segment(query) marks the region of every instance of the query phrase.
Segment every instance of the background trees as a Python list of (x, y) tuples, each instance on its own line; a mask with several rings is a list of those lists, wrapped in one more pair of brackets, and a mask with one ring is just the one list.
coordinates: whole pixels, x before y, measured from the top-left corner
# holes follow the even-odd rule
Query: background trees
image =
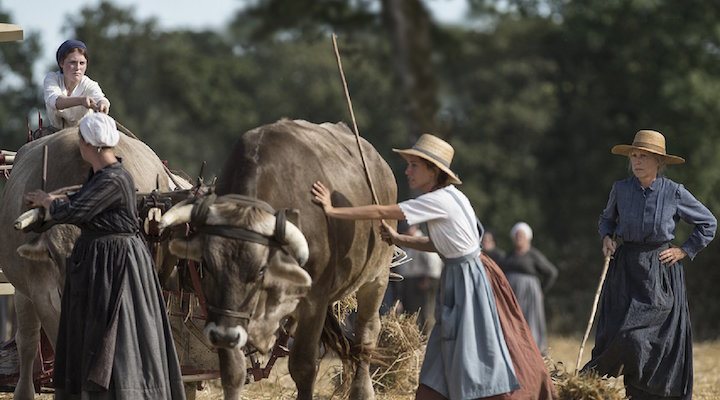
[[(597, 217), (605, 202), (612, 181), (627, 175), (627, 161), (608, 152), (613, 144), (630, 142), (636, 129), (655, 128), (666, 134), (670, 151), (688, 158), (687, 165), (669, 168), (668, 176), (682, 182), (720, 216), (720, 101), (716, 95), (720, 86), (720, 3), (699, 1), (593, 0), (468, 0), (472, 14), (466, 25), (440, 26), (426, 9), (429, 0), (258, 0), (237, 10), (231, 23), (220, 31), (164, 31), (152, 20), (140, 20), (129, 10), (104, 2), (69, 20), (68, 35), (82, 38), (91, 49), (89, 75), (100, 82), (112, 102), (111, 114), (141, 137), (174, 167), (195, 174), (202, 159), (208, 161), (210, 171), (218, 171), (232, 142), (243, 131), (287, 116), (316, 122), (349, 120), (328, 34), (337, 32), (361, 134), (381, 151), (402, 183), (403, 165), (390, 148), (411, 144), (418, 135), (429, 130), (449, 139), (457, 149), (455, 165), (483, 223), (496, 231), (503, 247), (509, 247), (508, 228), (519, 219), (529, 222), (536, 231), (535, 243), (562, 269), (558, 284), (548, 295), (551, 331), (568, 332), (583, 329), (602, 262), (596, 230)], [(35, 37), (22, 43), (0, 47), (0, 95), (0, 148), (17, 148), (24, 142), (25, 117), (42, 108), (38, 77), (32, 77), (30, 65), (38, 50)], [(716, 336), (720, 325), (720, 293), (713, 287), (720, 277), (720, 241), (716, 242), (686, 266), (694, 326), (700, 336)], [(409, 195), (401, 183), (401, 197)], [(685, 240), (686, 227), (678, 237)]]

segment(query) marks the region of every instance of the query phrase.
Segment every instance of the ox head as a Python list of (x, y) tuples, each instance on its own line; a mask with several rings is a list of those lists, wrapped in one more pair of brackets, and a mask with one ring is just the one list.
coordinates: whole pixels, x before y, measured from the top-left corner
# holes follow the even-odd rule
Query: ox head
[[(203, 266), (202, 286), (208, 305), (208, 319), (205, 332), (213, 345), (226, 348), (243, 347), (246, 341), (262, 353), (268, 352), (275, 343), (275, 334), (282, 320), (294, 311), (299, 301), (309, 290), (312, 282), (308, 273), (302, 267), (309, 258), (308, 244), (302, 232), (294, 225), (277, 214), (265, 203), (255, 200), (238, 201), (239, 196), (221, 196), (212, 205), (183, 202), (176, 205), (161, 218), (160, 229), (190, 222), (197, 232), (191, 238), (171, 239), (170, 250), (176, 256), (201, 262)], [(284, 240), (277, 237), (278, 231), (284, 231)]]
[(17, 253), (23, 258), (36, 262), (49, 262), (53, 264), (57, 267), (57, 287), (62, 289), (65, 276), (67, 260), (72, 251), (75, 242), (80, 233), (79, 228), (71, 225), (61, 224), (63, 225), (56, 225), (38, 235), (27, 235), (29, 240), (21, 245), (16, 249)]

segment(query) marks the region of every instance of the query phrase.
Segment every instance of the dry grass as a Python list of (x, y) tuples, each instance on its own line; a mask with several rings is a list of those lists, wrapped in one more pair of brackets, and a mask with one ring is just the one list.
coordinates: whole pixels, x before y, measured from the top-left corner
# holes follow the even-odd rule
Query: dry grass
[[(720, 399), (720, 340), (697, 343), (694, 346), (694, 362), (695, 374), (693, 399), (698, 400), (715, 400)], [(296, 394), (294, 384), (289, 375), (286, 359), (280, 359), (276, 364), (269, 379), (247, 385), (243, 397), (247, 399), (272, 400), (287, 400), (294, 399)], [(554, 360), (563, 364), (568, 371), (574, 371), (580, 338), (551, 337), (549, 341), (549, 355)], [(320, 364), (315, 393), (315, 399), (324, 400), (332, 398), (334, 390), (332, 379), (339, 371), (340, 363), (338, 359), (324, 359)], [(213, 381), (207, 384), (205, 389), (198, 393), (198, 400), (222, 400), (222, 392), (217, 382)], [(388, 394), (378, 393), (377, 400), (413, 400), (413, 394)], [(592, 343), (587, 343), (583, 363), (589, 359)], [(11, 394), (4, 393), (0, 395), (0, 400), (8, 400), (12, 398)], [(49, 400), (53, 397), (47, 394), (36, 396), (36, 399)]]
[(352, 312), (356, 312), (358, 307), (356, 294), (353, 294), (338, 301), (333, 304), (333, 310), (334, 314), (338, 321), (345, 321)]
[(603, 378), (594, 373), (574, 374), (574, 368), (570, 368), (562, 363), (554, 362), (551, 358), (546, 358), (546, 363), (560, 400), (574, 400), (578, 399), (589, 400), (621, 400), (625, 399), (623, 387), (617, 379), (611, 379)]
[[(715, 400), (720, 399), (720, 339), (718, 340), (695, 343), (693, 347), (694, 365), (694, 382), (693, 399), (698, 400)], [(574, 371), (580, 342), (580, 338), (568, 337), (551, 337), (549, 341), (549, 356), (557, 363), (561, 363), (569, 373)], [(589, 360), (593, 345), (590, 341), (586, 345), (583, 355), (581, 366)], [(622, 379), (610, 379), (610, 384), (622, 389)]]
[(424, 354), (424, 346), (426, 342), (426, 338), (419, 329), (417, 322), (418, 314), (397, 313), (397, 304), (388, 314), (381, 317), (382, 326), (376, 350), (377, 356), (370, 365), (373, 370), (373, 385), (378, 392), (389, 394), (413, 394), (418, 385), (418, 377)]

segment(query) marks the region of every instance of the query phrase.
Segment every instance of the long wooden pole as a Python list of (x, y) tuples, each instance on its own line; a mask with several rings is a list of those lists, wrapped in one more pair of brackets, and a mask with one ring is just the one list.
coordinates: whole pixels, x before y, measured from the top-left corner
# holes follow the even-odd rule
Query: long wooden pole
[(361, 145), (359, 132), (354, 113), (351, 99), (341, 60), (337, 43), (337, 36), (332, 33), (332, 41), (338, 67), (342, 82), (347, 103), (353, 126), (355, 136), (362, 162), (371, 191), (374, 203), (375, 204), (379, 204), (378, 198), (375, 190), (371, 176), (369, 172), (363, 150)]
[(42, 171), (42, 175), (41, 190), (46, 191), (47, 181), (47, 176), (48, 154), (48, 146), (44, 144), (43, 148)]
[(612, 256), (606, 256), (597, 289), (595, 295), (590, 316), (586, 330), (583, 338), (581, 343), (576, 363), (575, 374), (578, 372), (582, 358), (583, 350), (590, 333), (594, 320), (598, 305), (599, 299), (604, 283), (609, 265), (610, 260)]

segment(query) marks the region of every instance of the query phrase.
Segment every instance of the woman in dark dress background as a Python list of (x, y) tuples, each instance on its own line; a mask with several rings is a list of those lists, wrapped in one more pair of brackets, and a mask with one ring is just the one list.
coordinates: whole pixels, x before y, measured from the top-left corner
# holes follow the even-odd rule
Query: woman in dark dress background
[(524, 222), (518, 222), (511, 228), (511, 235), (515, 248), (504, 258), (500, 264), (513, 290), (537, 345), (543, 355), (547, 350), (547, 337), (544, 304), (544, 293), (555, 283), (558, 273), (557, 268), (538, 250), (531, 245), (533, 236), (533, 232), (530, 226)]
[[(612, 256), (603, 289), (598, 314), (595, 344), (591, 359), (583, 370), (596, 370), (600, 375), (623, 376), (627, 396), (635, 400), (679, 399), (688, 400), (692, 398), (693, 373), (692, 358), (692, 338), (683, 265), (679, 262), (686, 257), (693, 259), (714, 237), (718, 223), (712, 213), (683, 186), (661, 175), (664, 165), (685, 163), (683, 158), (666, 153), (665, 138), (660, 132), (642, 129), (636, 134), (632, 145), (617, 145), (612, 148), (611, 153), (628, 156), (633, 176), (614, 182), (607, 205), (599, 218), (599, 233), (603, 243), (602, 250), (605, 256)], [(670, 244), (675, 237), (676, 224), (681, 219), (693, 227), (692, 232), (680, 247)]]
[(81, 119), (79, 146), (82, 158), (92, 165), (92, 175), (79, 191), (71, 196), (51, 195), (41, 191), (29, 192), (25, 198), (31, 206), (49, 209), (53, 224), (72, 224), (80, 227), (81, 233), (68, 260), (55, 359), (56, 399), (125, 399), (130, 400), (185, 399), (180, 370), (159, 284), (150, 254), (140, 234), (133, 179), (115, 156), (112, 149), (120, 140), (114, 120), (105, 114), (95, 113)]

